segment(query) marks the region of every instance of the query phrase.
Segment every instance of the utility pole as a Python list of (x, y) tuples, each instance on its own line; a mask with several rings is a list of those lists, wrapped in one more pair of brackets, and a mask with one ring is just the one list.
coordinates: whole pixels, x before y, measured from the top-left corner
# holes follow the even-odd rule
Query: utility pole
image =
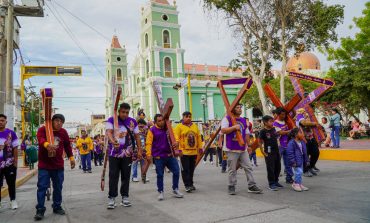
[(14, 10), (13, 6), (14, 2), (13, 0), (8, 0), (8, 11), (6, 27), (6, 72), (5, 76), (6, 86), (6, 93), (5, 97), (6, 99), (5, 110), (5, 114), (7, 114), (10, 126), (10, 128), (13, 128), (14, 120), (12, 108), (13, 110), (13, 62), (14, 30)]
[(5, 109), (6, 99), (5, 101), (6, 95), (6, 65), (5, 67), (6, 59), (6, 43), (5, 28), (6, 14), (7, 16), (6, 0), (0, 0), (0, 113), (6, 114), (5, 113)]

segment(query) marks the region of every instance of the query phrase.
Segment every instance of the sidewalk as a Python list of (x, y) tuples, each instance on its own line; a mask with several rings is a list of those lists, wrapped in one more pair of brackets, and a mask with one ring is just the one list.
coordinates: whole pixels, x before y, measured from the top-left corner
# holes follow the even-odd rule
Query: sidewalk
[[(29, 169), (29, 167), (23, 167), (23, 157), (21, 156), (19, 156), (18, 161), (17, 175), (16, 186), (17, 188), (22, 185), (26, 182), (31, 178), (37, 174), (37, 163), (34, 164), (35, 168), (32, 170)], [(7, 196), (8, 194), (8, 190), (5, 178), (3, 180), (3, 186), (1, 189), (1, 198), (3, 198)]]

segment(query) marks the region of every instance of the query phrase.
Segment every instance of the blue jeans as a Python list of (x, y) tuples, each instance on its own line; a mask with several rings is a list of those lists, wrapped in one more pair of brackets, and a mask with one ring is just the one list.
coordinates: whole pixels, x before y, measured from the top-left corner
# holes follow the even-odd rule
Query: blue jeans
[(46, 192), (50, 185), (50, 178), (52, 182), (53, 192), (52, 196), (53, 200), (53, 204), (52, 205), (53, 209), (57, 209), (61, 207), (62, 199), (62, 190), (64, 178), (64, 170), (50, 170), (40, 169), (38, 170), (37, 195), (37, 202), (36, 209), (40, 210), (44, 210), (46, 209), (44, 205), (45, 204), (45, 200)]
[(283, 159), (284, 166), (286, 174), (286, 181), (288, 181), (292, 180), (293, 176), (293, 172), (292, 168), (289, 164), (289, 161), (287, 153), (287, 148), (281, 147), (280, 148), (280, 152)]
[(249, 155), (249, 156), (251, 163), (253, 159), (253, 162), (256, 166), (257, 162), (256, 152), (254, 151), (253, 153)]
[(173, 190), (178, 189), (180, 173), (179, 166), (177, 159), (172, 157), (168, 157), (166, 158), (154, 159), (154, 162), (156, 166), (157, 180), (157, 184), (158, 192), (162, 192), (164, 191), (163, 184), (164, 172), (164, 168), (167, 167), (172, 173), (173, 174), (172, 179), (172, 188)]
[(303, 167), (293, 167), (294, 175), (294, 183), (298, 184), (302, 184), (302, 177), (303, 171)]
[[(139, 161), (136, 161), (132, 163), (132, 178), (137, 178), (137, 172), (138, 172), (137, 170)], [(140, 166), (142, 167), (144, 164), (144, 160), (140, 160)]]
[(331, 138), (333, 143), (333, 147), (339, 147), (340, 145), (340, 138), (339, 134), (340, 130), (340, 126), (334, 126), (331, 131)]
[(82, 167), (83, 171), (90, 171), (91, 169), (91, 153), (86, 154), (82, 155), (81, 156)]

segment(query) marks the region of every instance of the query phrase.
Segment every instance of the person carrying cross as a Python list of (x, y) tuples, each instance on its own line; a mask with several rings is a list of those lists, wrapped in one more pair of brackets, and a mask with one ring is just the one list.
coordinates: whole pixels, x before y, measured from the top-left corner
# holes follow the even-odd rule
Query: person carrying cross
[[(253, 171), (251, 163), (249, 159), (248, 147), (249, 137), (250, 132), (248, 130), (245, 118), (241, 117), (242, 111), (242, 105), (238, 104), (232, 111), (232, 113), (237, 121), (237, 125), (232, 125), (231, 117), (227, 115), (222, 119), (221, 124), (221, 133), (225, 134), (226, 140), (226, 144), (225, 149), (227, 156), (228, 170), (229, 174), (228, 181), (229, 179), (228, 192), (231, 195), (236, 195), (235, 188), (237, 181), (236, 175), (237, 175), (238, 162), (245, 172), (248, 182), (248, 193), (262, 193), (262, 190), (257, 186), (253, 176)], [(240, 131), (245, 142), (245, 146), (241, 146), (238, 142), (236, 136), (236, 131)]]

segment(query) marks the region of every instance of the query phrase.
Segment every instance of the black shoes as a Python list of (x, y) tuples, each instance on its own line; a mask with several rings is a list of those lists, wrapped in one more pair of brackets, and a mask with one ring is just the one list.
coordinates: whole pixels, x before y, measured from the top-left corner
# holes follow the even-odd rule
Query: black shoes
[(58, 207), (60, 208), (53, 209), (53, 213), (60, 215), (65, 215), (65, 212), (62, 207)]
[(236, 194), (235, 190), (235, 186), (228, 186), (228, 194), (231, 195), (235, 195)]
[(248, 193), (252, 193), (261, 194), (262, 193), (262, 189), (261, 189), (255, 185), (252, 186), (248, 188)]
[(43, 219), (44, 217), (45, 210), (42, 210), (38, 209), (35, 216), (34, 215), (34, 220), (37, 221), (39, 221)]

